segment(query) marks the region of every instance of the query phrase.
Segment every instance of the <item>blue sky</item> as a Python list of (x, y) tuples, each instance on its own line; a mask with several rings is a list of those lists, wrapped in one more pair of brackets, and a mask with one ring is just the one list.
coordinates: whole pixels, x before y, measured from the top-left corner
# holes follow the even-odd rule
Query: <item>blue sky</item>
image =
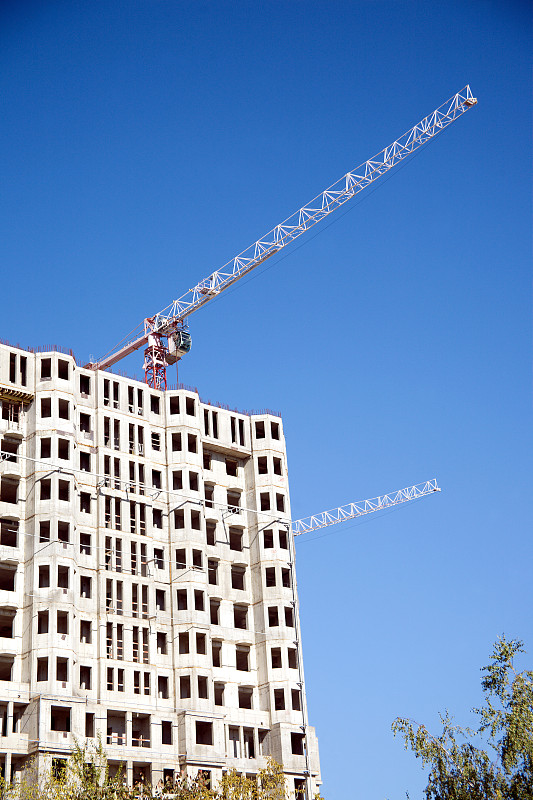
[[(389, 731), (397, 714), (435, 725), (445, 706), (463, 723), (472, 721), (467, 709), (479, 703), (479, 672), (498, 633), (523, 638), (533, 659), (531, 600), (531, 313), (530, 232), (531, 27), (527, 2), (483, 0), (442, 3), (380, 0), (345, 2), (48, 2), (4, 2), (0, 15), (1, 174), (2, 338), (25, 345), (63, 344), (84, 360), (102, 355), (145, 317), (158, 311), (348, 171), (386, 145), (468, 82), (480, 103), (387, 179), (362, 194), (348, 213), (306, 240), (190, 319), (194, 351), (180, 363), (180, 380), (198, 387), (203, 397), (246, 409), (269, 406), (284, 414), (294, 518), (437, 476), (443, 493), (298, 542), (298, 572), (310, 721), (317, 727), (327, 800), (419, 797), (425, 779), (419, 766)], [(140, 357), (125, 365), (131, 374), (141, 374)]]

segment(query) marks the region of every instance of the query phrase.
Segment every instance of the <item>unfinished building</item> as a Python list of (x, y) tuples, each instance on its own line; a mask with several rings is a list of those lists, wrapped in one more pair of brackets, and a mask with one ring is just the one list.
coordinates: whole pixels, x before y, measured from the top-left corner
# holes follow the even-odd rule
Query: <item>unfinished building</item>
[(79, 367), (72, 355), (51, 351), (38, 353), (0, 344), (0, 763), (4, 776), (16, 779), (31, 757), (41, 770), (66, 758), (74, 742), (103, 742), (113, 771), (122, 768), (129, 785), (141, 779), (154, 785), (185, 771), (194, 776), (200, 769), (214, 785), (229, 768), (254, 776), (270, 755), (283, 765), (291, 791), (303, 795), (321, 784), (315, 731), (307, 725), (285, 448), (281, 418), (270, 413), (249, 415), (202, 403), (196, 392), (184, 389), (159, 391), (133, 379)]

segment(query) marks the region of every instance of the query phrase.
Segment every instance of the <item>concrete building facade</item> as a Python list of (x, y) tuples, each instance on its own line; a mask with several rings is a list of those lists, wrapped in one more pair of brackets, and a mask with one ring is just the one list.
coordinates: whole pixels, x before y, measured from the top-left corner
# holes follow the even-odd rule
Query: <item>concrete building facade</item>
[(90, 743), (101, 737), (112, 769), (122, 768), (130, 785), (142, 779), (154, 785), (184, 770), (193, 775), (202, 769), (214, 784), (230, 767), (254, 776), (270, 755), (283, 765), (291, 791), (316, 790), (321, 781), (315, 731), (307, 725), (290, 515), (286, 452), (281, 418), (270, 413), (247, 415), (203, 403), (193, 390), (158, 391), (130, 378), (80, 368), (72, 355), (56, 352), (35, 353), (0, 344), (0, 764), (5, 776), (17, 778), (30, 759), (42, 769), (68, 756), (74, 740)]

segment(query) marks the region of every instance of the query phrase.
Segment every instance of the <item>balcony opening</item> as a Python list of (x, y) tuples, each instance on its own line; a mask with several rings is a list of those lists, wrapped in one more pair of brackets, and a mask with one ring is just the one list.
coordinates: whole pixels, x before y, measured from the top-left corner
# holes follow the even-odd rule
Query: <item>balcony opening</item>
[(265, 569), (265, 583), (266, 587), (274, 587), (276, 584), (276, 571), (274, 567), (269, 567)]
[(57, 574), (57, 584), (58, 588), (67, 589), (69, 588), (69, 567), (61, 565), (58, 565)]
[(80, 533), (80, 553), (86, 555), (91, 555), (91, 534), (87, 533)]
[(246, 569), (244, 567), (233, 565), (231, 568), (231, 584), (233, 589), (241, 590), (245, 590), (245, 575)]
[(238, 475), (238, 462), (232, 459), (226, 458), (225, 461), (226, 470), (226, 474), (230, 476), (237, 477)]
[(249, 687), (239, 687), (238, 692), (238, 700), (239, 708), (244, 709), (253, 709), (253, 688)]
[(212, 661), (213, 667), (221, 667), (221, 662), (222, 642), (218, 640), (212, 640)]
[(224, 706), (224, 683), (214, 683), (214, 704), (217, 706)]
[(171, 441), (172, 445), (172, 451), (174, 452), (181, 451), (182, 449), (182, 440), (181, 433), (174, 433), (173, 432)]
[(0, 501), (5, 502), (3, 503), (17, 504), (18, 500), (18, 494), (19, 480), (12, 480), (8, 478), (2, 477), (0, 483)]
[(216, 522), (208, 520), (206, 522), (206, 543), (211, 546), (216, 545)]
[(43, 634), (48, 633), (49, 629), (49, 610), (38, 611), (37, 632), (39, 634)]
[(0, 637), (13, 639), (13, 625), (15, 617), (15, 610), (11, 610), (4, 608), (0, 610)]
[(85, 375), (80, 375), (79, 380), (79, 388), (82, 395), (88, 396), (90, 393), (90, 377)]
[(62, 521), (58, 521), (58, 539), (60, 542), (67, 543), (70, 541), (70, 523)]
[(107, 716), (106, 734), (107, 744), (112, 745), (126, 745), (126, 712), (108, 711)]
[(236, 669), (240, 671), (250, 671), (250, 666), (249, 662), (250, 654), (250, 648), (245, 646), (239, 646), (239, 644), (236, 648)]
[(51, 358), (43, 358), (40, 363), (40, 380), (51, 380)]
[(178, 638), (179, 650), (179, 654), (187, 654), (190, 652), (189, 637), (189, 631), (180, 632)]
[(58, 363), (58, 378), (64, 380), (69, 380), (69, 365), (68, 361), (59, 358)]
[(59, 418), (68, 420), (70, 416), (69, 401), (63, 399), (59, 399), (58, 404), (58, 414)]
[(162, 738), (162, 745), (172, 745), (172, 722), (164, 720), (161, 722)]
[(180, 676), (180, 699), (190, 699), (191, 695), (190, 676)]
[(291, 692), (292, 705), (292, 709), (296, 711), (301, 711), (300, 691), (297, 689), (292, 689)]
[(264, 547), (267, 548), (273, 548), (274, 546), (274, 542), (273, 531), (271, 530), (265, 530), (263, 533), (263, 539)]
[(196, 744), (213, 746), (213, 727), (212, 723), (203, 721), (196, 720)]
[(210, 600), (210, 621), (212, 625), (219, 625), (220, 600)]
[(10, 567), (0, 564), (0, 590), (7, 591), (15, 591), (15, 583), (16, 567)]
[(273, 669), (277, 669), (282, 668), (281, 648), (271, 648), (271, 661)]
[(39, 588), (46, 588), (50, 586), (50, 567), (47, 565), (40, 565), (38, 569), (38, 584)]
[(291, 751), (293, 755), (305, 755), (305, 738), (304, 734), (297, 733), (291, 732)]
[(144, 714), (134, 714), (132, 716), (132, 747), (150, 747), (150, 730), (151, 726), (150, 715)]
[(247, 629), (247, 614), (248, 610), (247, 606), (234, 605), (234, 627), (238, 629)]
[(42, 682), (48, 680), (48, 657), (37, 658), (37, 674), (36, 678), (37, 682)]
[(268, 607), (268, 621), (269, 627), (275, 627), (279, 626), (279, 622), (278, 607)]
[(255, 758), (255, 748), (254, 733), (253, 729), (243, 728), (243, 736), (244, 754), (245, 758)]
[(61, 732), (70, 732), (71, 728), (71, 708), (62, 706), (51, 706), (51, 730)]
[(79, 672), (79, 677), (80, 689), (85, 690), (91, 690), (91, 671), (92, 671), (90, 666), (84, 666), (80, 665)]
[(66, 683), (68, 680), (68, 659), (60, 657), (56, 658), (56, 680), (60, 682)]
[(95, 731), (94, 719), (95, 717), (94, 713), (85, 713), (85, 734), (86, 738), (93, 738)]
[(230, 550), (241, 552), (243, 549), (243, 537), (242, 533), (239, 529), (233, 528), (229, 528), (229, 540)]
[(67, 635), (69, 632), (69, 613), (66, 611), (61, 611), (57, 610), (57, 633), (63, 635)]
[(201, 530), (201, 520), (200, 513), (199, 511), (191, 510), (191, 528), (194, 530)]
[(2, 519), (0, 522), (0, 543), (2, 546), (17, 547), (19, 522), (14, 520)]
[(291, 607), (285, 607), (284, 611), (285, 621), (285, 625), (288, 627), (294, 627), (294, 615), (293, 608)]
[(86, 644), (90, 644), (92, 641), (92, 628), (90, 620), (80, 620), (80, 642)]
[(175, 415), (180, 413), (180, 400), (179, 396), (171, 396), (170, 399), (170, 413), (171, 415)]
[(68, 440), (60, 438), (58, 438), (58, 458), (64, 460), (68, 460), (69, 458), (70, 444)]

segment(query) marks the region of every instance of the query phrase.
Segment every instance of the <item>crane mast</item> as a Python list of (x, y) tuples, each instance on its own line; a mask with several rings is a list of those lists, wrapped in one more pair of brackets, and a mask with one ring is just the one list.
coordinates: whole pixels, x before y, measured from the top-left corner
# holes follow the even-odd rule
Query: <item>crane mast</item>
[(103, 358), (86, 366), (95, 369), (106, 369), (140, 348), (145, 347), (144, 362), (145, 380), (151, 388), (166, 389), (166, 366), (175, 363), (191, 349), (191, 339), (187, 329), (187, 318), (210, 301), (366, 188), (440, 132), (477, 103), (468, 85), (461, 90), (376, 155), (345, 175), (281, 223), (154, 316), (146, 318), (136, 336), (125, 345), (118, 346)]

